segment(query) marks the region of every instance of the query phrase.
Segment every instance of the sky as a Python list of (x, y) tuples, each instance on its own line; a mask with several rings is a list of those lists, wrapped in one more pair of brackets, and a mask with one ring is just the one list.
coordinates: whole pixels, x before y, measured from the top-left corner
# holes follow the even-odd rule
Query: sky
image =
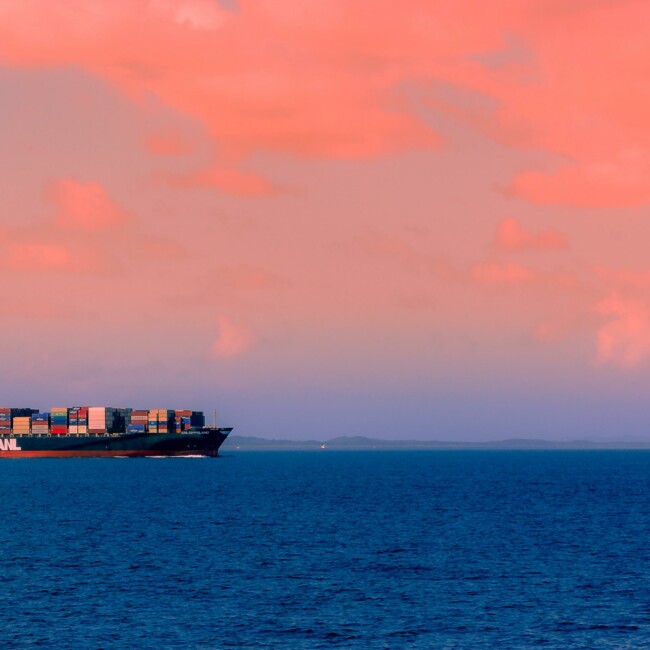
[(266, 0), (0, 0), (0, 392), (6, 405), (42, 408), (75, 404), (216, 410), (219, 423), (243, 435), (296, 439), (357, 435), (398, 439), (483, 440), (510, 438), (650, 440), (650, 38), (650, 5), (644, 0), (467, 0), (449, 1)]

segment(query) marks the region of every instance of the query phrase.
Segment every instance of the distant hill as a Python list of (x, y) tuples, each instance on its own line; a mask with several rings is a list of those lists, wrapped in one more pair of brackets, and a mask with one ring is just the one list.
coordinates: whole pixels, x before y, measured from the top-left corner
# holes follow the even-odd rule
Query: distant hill
[(324, 449), (339, 450), (438, 449), (463, 449), (546, 450), (615, 449), (650, 449), (650, 441), (622, 441), (608, 442), (583, 440), (565, 441), (552, 441), (540, 439), (509, 439), (497, 441), (479, 442), (432, 441), (414, 440), (390, 440), (370, 438), (362, 436), (342, 436), (322, 441), (314, 440), (297, 440), (271, 439), (231, 435), (222, 446), (222, 451), (237, 450), (247, 451), (260, 450), (320, 450)]
[(221, 449), (230, 449), (237, 448), (254, 450), (257, 449), (319, 449), (323, 443), (315, 440), (297, 441), (278, 439), (268, 439), (257, 437), (250, 437), (231, 435), (223, 444)]

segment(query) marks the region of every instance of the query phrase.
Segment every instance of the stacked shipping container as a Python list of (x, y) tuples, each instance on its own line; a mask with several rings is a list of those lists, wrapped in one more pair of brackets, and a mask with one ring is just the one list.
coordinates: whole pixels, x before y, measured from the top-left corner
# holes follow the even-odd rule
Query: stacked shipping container
[(175, 429), (176, 432), (188, 431), (191, 427), (203, 427), (205, 424), (205, 419), (203, 413), (189, 410), (176, 410), (174, 419)]
[(31, 416), (31, 421), (32, 433), (35, 435), (46, 435), (50, 433), (50, 413), (36, 413)]
[(88, 435), (88, 415), (89, 407), (79, 407), (77, 414), (77, 424), (78, 434), (83, 435)]
[[(0, 435), (5, 434), (10, 434), (13, 427), (13, 420), (17, 417), (26, 417), (31, 418), (32, 414), (38, 413), (38, 409), (24, 408), (0, 408)], [(22, 426), (24, 429), (24, 422), (22, 422)]]
[(50, 433), (53, 435), (67, 435), (68, 431), (68, 411), (67, 407), (54, 407), (51, 409), (50, 420)]
[(158, 409), (157, 411), (158, 433), (166, 433), (173, 432), (174, 420), (174, 411), (166, 409)]
[(80, 407), (72, 407), (68, 409), (68, 430), (71, 435), (78, 435), (79, 431), (78, 426), (78, 416)]
[(183, 410), (155, 409), (150, 411), (108, 407), (53, 407), (50, 413), (41, 413), (37, 410), (25, 408), (0, 408), (0, 435), (28, 435), (32, 433), (36, 435), (89, 435), (103, 435), (109, 433), (170, 433), (186, 431), (204, 426), (205, 420), (202, 412)]
[(11, 431), (12, 423), (11, 408), (0, 408), (0, 435), (5, 434), (9, 434)]
[(180, 432), (190, 429), (191, 411), (183, 410), (175, 410), (175, 431)]
[(133, 410), (131, 414), (131, 420), (128, 429), (128, 433), (146, 433), (147, 429), (148, 421), (148, 411), (144, 410)]
[(89, 407), (88, 412), (88, 432), (92, 434), (105, 434), (113, 431), (114, 425), (114, 421), (115, 409), (111, 407)]
[(158, 410), (148, 410), (148, 429), (149, 433), (158, 433)]
[(202, 412), (183, 410), (154, 409), (149, 411), (148, 418), (148, 425), (149, 433), (170, 433), (186, 431), (192, 428), (199, 428), (205, 426), (205, 419)]
[(113, 422), (110, 432), (126, 432), (131, 422), (133, 408), (114, 408)]
[(19, 416), (13, 418), (12, 427), (15, 435), (31, 435), (31, 416)]

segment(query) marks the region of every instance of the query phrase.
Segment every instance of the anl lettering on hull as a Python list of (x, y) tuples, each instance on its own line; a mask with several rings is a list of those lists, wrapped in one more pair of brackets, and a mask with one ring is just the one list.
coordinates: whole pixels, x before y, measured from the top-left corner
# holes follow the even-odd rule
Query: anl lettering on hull
[(0, 451), (20, 451), (22, 447), (18, 447), (15, 439), (0, 439)]

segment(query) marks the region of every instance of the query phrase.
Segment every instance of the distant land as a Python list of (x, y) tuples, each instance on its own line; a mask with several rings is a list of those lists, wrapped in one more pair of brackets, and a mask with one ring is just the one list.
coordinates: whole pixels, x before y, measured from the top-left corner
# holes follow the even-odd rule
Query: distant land
[(623, 440), (619, 441), (593, 441), (587, 440), (555, 441), (539, 439), (509, 439), (485, 442), (468, 442), (376, 439), (361, 436), (337, 437), (325, 441), (313, 440), (302, 441), (230, 435), (222, 447), (223, 452), (234, 451), (277, 450), (381, 450), (414, 449), (429, 450), (437, 449), (444, 450), (482, 449), (509, 450), (563, 450), (614, 449), (650, 449), (650, 441)]

